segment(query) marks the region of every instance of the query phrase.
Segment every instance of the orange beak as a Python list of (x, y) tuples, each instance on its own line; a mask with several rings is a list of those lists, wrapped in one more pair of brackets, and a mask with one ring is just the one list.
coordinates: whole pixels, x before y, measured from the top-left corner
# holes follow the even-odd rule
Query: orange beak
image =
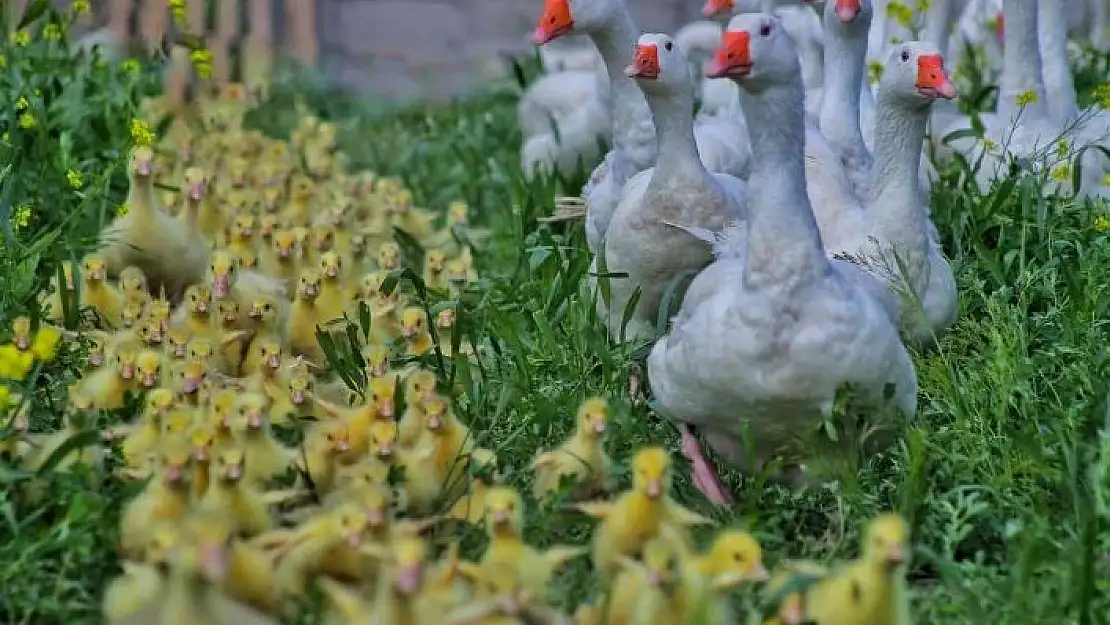
[(658, 54), (658, 47), (654, 44), (639, 44), (636, 48), (633, 58), (632, 64), (625, 69), (625, 75), (629, 77), (653, 80), (658, 78), (660, 73), (660, 66)]
[(573, 27), (573, 20), (567, 0), (546, 0), (544, 11), (532, 35), (531, 40), (534, 45), (543, 45), (571, 31)]
[(918, 90), (923, 96), (933, 99), (937, 98), (954, 99), (958, 94), (957, 86), (951, 81), (944, 68), (944, 61), (942, 56), (938, 54), (923, 55), (918, 58), (918, 68), (916, 86)]
[(733, 0), (707, 0), (701, 11), (705, 17), (711, 18), (724, 13), (733, 11), (734, 5)]
[(859, 0), (836, 0), (834, 11), (835, 15), (843, 22), (851, 22), (863, 11)]
[(707, 77), (713, 78), (734, 77), (745, 77), (750, 73), (752, 65), (750, 44), (751, 34), (747, 31), (726, 31), (723, 35), (721, 43), (706, 72)]

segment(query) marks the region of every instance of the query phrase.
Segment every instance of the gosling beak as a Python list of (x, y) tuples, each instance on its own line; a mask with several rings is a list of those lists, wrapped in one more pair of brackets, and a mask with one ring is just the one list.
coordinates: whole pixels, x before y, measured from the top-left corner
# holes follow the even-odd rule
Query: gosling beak
[(152, 162), (144, 160), (140, 160), (136, 162), (135, 172), (140, 176), (150, 176), (152, 172)]
[(361, 544), (363, 539), (361, 532), (356, 531), (346, 534), (346, 541), (350, 547), (354, 548), (358, 548)]
[(351, 447), (350, 442), (345, 439), (336, 442), (336, 450), (342, 453), (346, 453), (346, 452), (350, 451)]
[(183, 385), (183, 391), (188, 394), (193, 394), (198, 390), (201, 384), (201, 377), (198, 375), (190, 375), (185, 378)]
[(393, 450), (392, 445), (387, 443), (379, 446), (377, 454), (381, 459), (386, 460), (393, 456)]
[(392, 400), (385, 400), (380, 403), (379, 409), (379, 414), (383, 417), (392, 418), (394, 414), (394, 405)]
[(69, 291), (75, 291), (75, 283), (72, 275), (67, 274), (64, 277), (65, 290)]
[(183, 468), (179, 465), (171, 465), (166, 468), (164, 473), (166, 481), (171, 484), (179, 483), (182, 479), (183, 475)]
[(186, 356), (187, 352), (186, 345), (183, 344), (175, 345), (174, 354), (176, 358), (182, 358)]
[(662, 492), (662, 488), (660, 480), (656, 479), (648, 482), (646, 489), (646, 493), (649, 498), (655, 499), (661, 496)]
[(769, 580), (769, 573), (764, 564), (760, 563), (750, 569), (747, 575), (748, 580), (756, 582), (763, 582)]
[(253, 428), (260, 428), (262, 424), (262, 417), (261, 413), (257, 411), (252, 411), (247, 416), (247, 423), (248, 427)]
[(886, 562), (892, 567), (896, 567), (902, 565), (905, 561), (905, 551), (903, 545), (892, 545), (887, 548), (885, 558)]
[(420, 587), (422, 575), (421, 569), (419, 565), (407, 565), (398, 569), (396, 583), (397, 590), (406, 595), (411, 595), (417, 592)]
[(206, 301), (201, 301), (197, 303), (196, 309), (198, 313), (207, 313), (209, 309), (209, 303)]
[(243, 472), (243, 465), (239, 463), (228, 465), (225, 473), (226, 477), (231, 480), (237, 480), (241, 479)]
[(98, 367), (102, 366), (103, 362), (103, 354), (99, 352), (94, 352), (89, 353), (88, 361), (89, 365), (94, 367)]
[(204, 191), (204, 187), (203, 183), (193, 183), (189, 186), (188, 195), (192, 201), (198, 202), (203, 199)]
[(273, 354), (268, 357), (267, 362), (267, 367), (274, 369), (278, 369), (280, 366), (280, 358), (277, 354)]
[(338, 277), (339, 271), (337, 267), (332, 266), (327, 268), (325, 275), (332, 278)]
[(607, 423), (603, 421), (596, 421), (593, 425), (593, 429), (596, 434), (601, 435), (606, 433), (607, 427)]
[(647, 574), (647, 582), (650, 587), (655, 588), (659, 588), (663, 583), (663, 576), (659, 572), (655, 571), (649, 571)]
[(228, 323), (233, 323), (237, 321), (238, 317), (236, 313), (232, 311), (227, 311), (223, 316), (224, 321)]
[(134, 366), (131, 364), (124, 364), (121, 368), (121, 373), (120, 377), (125, 380), (130, 380), (134, 378)]
[(17, 347), (20, 351), (24, 351), (29, 349), (31, 342), (29, 337), (23, 336), (17, 336), (15, 342)]
[(208, 577), (210, 581), (217, 582), (223, 581), (226, 577), (228, 568), (224, 550), (222, 547), (211, 547), (204, 550), (201, 557), (201, 565), (203, 573)]
[(229, 290), (229, 285), (228, 276), (224, 275), (224, 276), (213, 276), (211, 287), (213, 296), (220, 299), (227, 297)]
[(427, 420), (426, 425), (427, 429), (432, 430), (437, 430), (441, 428), (443, 424), (440, 416), (436, 415), (430, 415)]
[(258, 319), (262, 317), (262, 311), (259, 307), (255, 306), (251, 308), (249, 313), (249, 317), (253, 319)]
[(383, 525), (385, 521), (385, 512), (379, 508), (374, 508), (367, 511), (367, 517), (369, 524), (374, 527), (379, 527)]
[(284, 247), (279, 247), (277, 251), (278, 258), (289, 258), (291, 254), (291, 249)]
[(299, 405), (305, 402), (306, 396), (305, 392), (300, 390), (292, 392), (291, 396), (291, 400), (294, 405)]
[(152, 388), (157, 385), (158, 379), (156, 375), (152, 373), (147, 372), (142, 374), (141, 384), (145, 388)]
[(194, 449), (192, 455), (193, 459), (199, 462), (203, 462), (207, 461), (209, 457), (207, 448), (203, 446), (199, 446)]
[(401, 329), (401, 335), (405, 338), (411, 338), (415, 335), (416, 331), (414, 327), (410, 326), (403, 326)]

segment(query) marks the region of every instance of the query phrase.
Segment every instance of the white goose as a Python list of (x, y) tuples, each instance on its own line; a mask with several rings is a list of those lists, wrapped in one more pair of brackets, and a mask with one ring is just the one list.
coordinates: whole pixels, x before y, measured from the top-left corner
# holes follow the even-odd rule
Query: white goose
[(608, 79), (603, 68), (560, 70), (545, 74), (527, 88), (518, 104), (518, 114), (523, 137), (520, 166), (527, 177), (550, 172), (556, 168), (565, 173), (576, 171), (579, 164), (589, 164), (598, 161), (600, 142), (608, 140), (611, 128)]
[[(632, 80), (623, 74), (629, 50), (634, 47), (639, 33), (623, 0), (545, 0), (545, 8), (532, 37), (533, 43), (540, 45), (572, 32), (586, 33), (593, 40), (605, 64), (609, 76), (613, 127), (613, 148), (595, 169), (582, 193), (586, 204), (586, 235), (590, 249), (595, 252), (599, 249), (624, 185), (634, 174), (653, 165), (657, 151), (650, 113), (642, 93)], [(695, 135), (702, 160), (710, 170), (746, 177), (751, 160), (738, 136), (738, 130), (732, 122), (715, 117), (700, 119), (695, 128)]]
[(693, 276), (712, 261), (711, 251), (702, 243), (667, 225), (673, 224), (716, 231), (744, 215), (745, 185), (741, 179), (726, 174), (710, 173), (699, 159), (693, 128), (694, 84), (682, 52), (669, 36), (656, 34), (645, 34), (639, 38), (633, 62), (626, 71), (639, 85), (650, 108), (658, 139), (659, 153), (656, 165), (635, 175), (625, 186), (609, 226), (603, 252), (607, 271), (628, 273), (627, 279), (612, 279), (608, 311), (599, 299), (600, 313), (608, 316), (610, 333), (619, 339), (625, 309), (637, 287), (642, 291), (625, 332), (626, 339), (649, 340), (655, 338), (658, 313), (666, 290), (673, 284), (679, 297)]
[[(691, 426), (701, 427), (710, 446), (733, 466), (751, 472), (779, 454), (796, 463), (806, 462), (806, 438), (831, 411), (838, 386), (851, 382), (878, 401), (893, 384), (893, 403), (911, 417), (916, 411), (917, 380), (913, 365), (883, 304), (871, 294), (885, 289), (879, 281), (845, 262), (828, 259), (806, 193), (803, 147), (805, 140), (803, 92), (798, 57), (780, 22), (771, 15), (741, 14), (731, 20), (711, 75), (732, 77), (740, 85), (753, 148), (760, 158), (754, 159), (746, 227), (732, 229), (718, 252), (718, 259), (694, 279), (670, 333), (656, 343), (647, 362), (651, 388), (665, 412), (683, 424), (683, 449), (693, 460), (696, 485), (717, 503), (729, 500), (701, 452)], [(755, 458), (747, 458), (742, 441), (746, 432), (754, 444)]]

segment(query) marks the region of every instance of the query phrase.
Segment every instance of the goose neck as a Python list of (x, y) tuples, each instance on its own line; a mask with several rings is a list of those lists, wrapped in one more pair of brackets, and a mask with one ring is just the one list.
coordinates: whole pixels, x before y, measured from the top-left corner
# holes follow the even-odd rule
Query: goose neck
[(923, 40), (934, 43), (941, 52), (947, 54), (950, 35), (952, 29), (954, 14), (953, 0), (932, 0), (926, 14), (924, 28), (922, 35)]
[(872, 205), (878, 204), (887, 208), (894, 206), (918, 208), (919, 198), (919, 171), (922, 148), (930, 109), (926, 106), (904, 102), (889, 94), (880, 91), (877, 101), (876, 114), (875, 156), (869, 184), (869, 200)]
[(639, 36), (638, 30), (623, 1), (618, 1), (609, 19), (600, 27), (588, 32), (599, 52), (609, 77), (613, 123), (613, 142), (615, 148), (628, 149), (637, 141), (635, 130), (640, 121), (651, 116), (645, 98), (633, 79), (624, 75), (624, 69), (630, 61)]
[[(1046, 93), (1042, 77), (1042, 66), (1038, 45), (1037, 6), (1038, 0), (1003, 0), (1003, 14), (1005, 22), (1003, 37), (1003, 59), (1002, 74), (1000, 79), (998, 113), (1004, 121), (1013, 120), (1020, 112), (1023, 119), (1047, 117), (1045, 105)], [(1030, 91), (1035, 95), (1034, 101), (1023, 106), (1018, 103), (1019, 96)]]
[(666, 172), (689, 168), (694, 165), (703, 170), (697, 149), (694, 134), (693, 110), (694, 106), (692, 89), (676, 90), (656, 93), (650, 88), (644, 91), (655, 127), (659, 150), (656, 166), (656, 172)]
[(862, 153), (864, 144), (859, 118), (861, 87), (864, 83), (864, 67), (867, 50), (866, 36), (846, 34), (842, 29), (835, 29), (826, 40), (824, 55), (824, 89), (819, 114), (819, 121), (822, 134), (838, 149)]
[(1079, 113), (1075, 89), (1067, 54), (1067, 25), (1063, 10), (1041, 10), (1038, 14), (1038, 37), (1042, 66), (1042, 75), (1046, 92), (1049, 98), (1048, 105), (1053, 118), (1061, 122), (1075, 117)]
[(788, 84), (771, 86), (757, 93), (750, 93), (741, 89), (741, 103), (747, 121), (753, 154), (752, 179), (760, 182), (749, 187), (749, 221), (744, 281), (749, 286), (791, 281), (806, 281), (829, 271), (829, 266), (806, 189), (804, 158), (804, 89), (799, 75)]

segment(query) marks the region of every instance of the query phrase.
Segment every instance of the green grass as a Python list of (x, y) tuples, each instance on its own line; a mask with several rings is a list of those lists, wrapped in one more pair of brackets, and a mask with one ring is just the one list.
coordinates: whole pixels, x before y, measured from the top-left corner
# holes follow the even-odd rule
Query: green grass
[[(1040, 195), (1038, 181), (1028, 176), (1001, 181), (984, 197), (966, 172), (953, 166), (934, 187), (933, 214), (960, 283), (961, 318), (935, 352), (915, 355), (921, 392), (919, 415), (898, 446), (832, 486), (797, 494), (749, 477), (730, 476), (741, 502), (731, 513), (711, 512), (693, 491), (681, 459), (675, 491), (679, 500), (730, 525), (752, 528), (763, 541), (770, 564), (784, 557), (851, 557), (856, 551), (861, 519), (894, 507), (912, 521), (916, 549), (911, 574), (917, 623), (1093, 624), (1107, 621), (1110, 604), (1110, 427), (1106, 381), (1110, 372), (1110, 235), (1092, 225), (1105, 206)], [(403, 178), (419, 204), (439, 209), (457, 198), (469, 202), (478, 225), (492, 229), (493, 238), (478, 254), (480, 280), (465, 297), (459, 323), (467, 339), (488, 346), (475, 369), (454, 372), (464, 388), (457, 406), (483, 445), (497, 449), (507, 482), (527, 488), (534, 451), (569, 432), (574, 408), (586, 395), (603, 394), (616, 407), (610, 449), (621, 464), (643, 443), (677, 445), (676, 430), (629, 401), (627, 384), (634, 348), (612, 345), (579, 286), (589, 262), (580, 225), (540, 225), (560, 185), (554, 182), (525, 184), (519, 176), (514, 92), (509, 87), (472, 101), (422, 109), (380, 111), (327, 93), (297, 89), (322, 116), (350, 126), (341, 136), (354, 165)], [(41, 123), (35, 130), (20, 130), (16, 112), (0, 110), (0, 128), (11, 136), (0, 143), (0, 170), (0, 221), (6, 225), (0, 271), (0, 325), (33, 307), (34, 296), (62, 260), (83, 250), (126, 191), (119, 176), (137, 96), (146, 90), (143, 74), (66, 59), (60, 50), (20, 49), (0, 44), (9, 66), (0, 76), (4, 97), (30, 96)], [(98, 623), (101, 584), (119, 571), (114, 554), (119, 510), (137, 487), (110, 480), (94, 490), (79, 476), (49, 473), (32, 479), (47, 482), (49, 497), (36, 504), (27, 497), (30, 479), (13, 467), (0, 464), (0, 623)], [(586, 542), (592, 523), (560, 509), (542, 510), (530, 501), (528, 537), (539, 544)], [(582, 561), (558, 580), (557, 595), (565, 606), (597, 586)], [(266, 108), (276, 133), (292, 121), (292, 90), (279, 90)], [(71, 373), (61, 366), (46, 369), (35, 383), (44, 396), (57, 398)], [(33, 428), (41, 432), (59, 426), (59, 412), (49, 400), (35, 402)], [(12, 228), (11, 210), (28, 203), (37, 209), (27, 227)], [(1105, 59), (1092, 57), (1078, 71), (1086, 90)], [(63, 185), (69, 168), (82, 172), (87, 184), (79, 191)], [(466, 555), (479, 553), (483, 538), (475, 530), (463, 542)], [(298, 622), (315, 622), (310, 610)]]

